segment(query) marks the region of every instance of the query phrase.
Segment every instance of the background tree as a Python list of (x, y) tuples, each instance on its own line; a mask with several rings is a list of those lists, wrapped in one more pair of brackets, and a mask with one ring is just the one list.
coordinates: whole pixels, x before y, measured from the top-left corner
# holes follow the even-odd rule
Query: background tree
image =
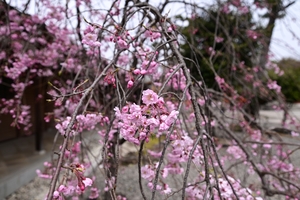
[(300, 88), (299, 86), (300, 82), (299, 76), (300, 78), (300, 62), (297, 60), (290, 58), (286, 58), (274, 63), (274, 65), (278, 65), (278, 69), (282, 73), (276, 73), (272, 70), (269, 72), (272, 79), (276, 80), (279, 85), (281, 86), (283, 95), (286, 99), (287, 102), (292, 103), (299, 102), (300, 100)]
[[(236, 92), (241, 95), (241, 100), (247, 102), (244, 102), (247, 112), (257, 117), (259, 108), (259, 104), (265, 103), (279, 96), (276, 94), (267, 92), (266, 84), (269, 80), (265, 67), (268, 63), (268, 54), (271, 40), (276, 20), (283, 18), (288, 7), (292, 5), (296, 1), (255, 1), (253, 6), (241, 1), (223, 1), (208, 8), (200, 8), (193, 13), (193, 18), (187, 19), (189, 25), (183, 28), (182, 33), (186, 36), (189, 43), (183, 44), (183, 54), (197, 63), (187, 61), (192, 73), (197, 80), (202, 76), (208, 88), (220, 89), (215, 79), (216, 75), (225, 79), (227, 83), (231, 85)], [(257, 19), (252, 16), (257, 15), (257, 9), (266, 8), (266, 12)], [(195, 67), (198, 63), (201, 67), (201, 76), (199, 70)], [(233, 91), (226, 91), (230, 97)], [(249, 71), (254, 71), (253, 76), (249, 74)]]

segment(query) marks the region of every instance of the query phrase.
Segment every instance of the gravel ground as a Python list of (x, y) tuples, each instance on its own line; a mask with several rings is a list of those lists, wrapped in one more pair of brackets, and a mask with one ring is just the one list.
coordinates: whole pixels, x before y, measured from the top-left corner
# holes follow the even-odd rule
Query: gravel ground
[[(138, 200), (142, 199), (142, 197), (139, 189), (138, 178), (138, 172), (136, 164), (128, 164), (128, 161), (127, 164), (119, 168), (118, 183), (117, 194), (120, 194), (125, 197), (129, 200)], [(48, 192), (49, 186), (49, 180), (41, 179), (37, 177), (32, 181), (29, 184), (25, 185), (5, 199), (8, 200), (43, 200)], [(126, 145), (122, 147), (121, 156), (125, 157), (127, 161), (130, 160), (126, 155), (131, 155), (128, 153), (136, 152), (136, 147)], [(282, 137), (284, 142), (295, 143), (299, 143), (300, 141), (298, 138), (293, 138), (289, 136)], [(97, 180), (99, 183), (99, 188), (104, 188), (104, 178), (98, 170), (97, 175)], [(169, 187), (173, 187), (176, 185), (181, 185), (180, 177), (176, 178), (171, 176), (169, 181), (173, 184)], [(99, 144), (95, 138), (93, 140), (94, 144), (97, 144), (95, 148), (92, 149), (93, 154), (97, 156), (97, 153), (101, 152), (101, 148)], [(145, 181), (143, 179), (142, 181), (145, 193), (148, 198), (151, 197), (151, 193), (147, 186)], [(297, 163), (293, 163), (297, 166), (300, 166), (299, 153), (298, 153), (291, 158)], [(240, 168), (239, 170), (233, 173), (241, 173), (241, 178), (246, 175), (247, 176), (247, 172)], [(181, 191), (176, 195), (168, 199), (174, 200), (181, 199), (180, 197)], [(166, 196), (162, 196), (158, 191), (155, 199), (165, 199)], [(195, 177), (197, 172), (192, 170), (189, 176), (191, 178)], [(271, 197), (272, 200), (281, 198)], [(134, 160), (130, 163), (136, 163), (136, 160)], [(102, 194), (103, 194), (103, 189), (101, 190)], [(103, 200), (103, 198), (100, 199)]]
[[(139, 188), (138, 175), (138, 171), (136, 163), (137, 162), (135, 154), (137, 150), (133, 145), (129, 145), (126, 143), (124, 143), (128, 145), (122, 145), (120, 153), (123, 158), (121, 162), (126, 165), (121, 165), (119, 169), (117, 194), (121, 195), (129, 200), (138, 200), (143, 199)], [(26, 185), (22, 187), (14, 193), (5, 199), (7, 200), (44, 200), (49, 189), (50, 180), (47, 180), (37, 177)], [(96, 181), (97, 181), (96, 185), (102, 190), (101, 192), (103, 195), (104, 181), (103, 173), (100, 172), (100, 170), (96, 170), (97, 177)], [(146, 181), (142, 179), (143, 186), (145, 194), (148, 198), (151, 197), (151, 192), (147, 185)], [(96, 147), (92, 148), (92, 154), (97, 155), (101, 150), (100, 144)], [(175, 179), (174, 177), (170, 177), (173, 186), (181, 183), (179, 179)], [(165, 199), (166, 195), (162, 196), (158, 191), (155, 199)], [(180, 199), (175, 196), (171, 197), (173, 198), (168, 198), (173, 200)], [(103, 198), (99, 198), (99, 200), (103, 200)], [(133, 162), (135, 164), (129, 164)], [(97, 139), (93, 141), (98, 141)], [(86, 199), (85, 197), (81, 199)]]
[(25, 185), (18, 190), (14, 193), (7, 197), (7, 200), (42, 200), (44, 199), (46, 195), (48, 190), (49, 180), (45, 180), (38, 177), (35, 178), (35, 179), (26, 185)]
[[(138, 173), (135, 165), (130, 165), (125, 167), (124, 166), (120, 168), (118, 180), (118, 188), (117, 193), (125, 197), (129, 200), (138, 200), (142, 199), (141, 194), (139, 190), (138, 179)], [(38, 177), (32, 181), (18, 190), (7, 198), (6, 200), (43, 200), (48, 192), (49, 186), (49, 180), (42, 179)], [(151, 193), (145, 183), (145, 181), (143, 185), (145, 192), (146, 196), (150, 197)], [(158, 199), (164, 199), (158, 192), (157, 195)], [(99, 187), (103, 188), (103, 183), (101, 183)], [(101, 180), (101, 177), (97, 180)], [(102, 179), (103, 181), (103, 176)]]

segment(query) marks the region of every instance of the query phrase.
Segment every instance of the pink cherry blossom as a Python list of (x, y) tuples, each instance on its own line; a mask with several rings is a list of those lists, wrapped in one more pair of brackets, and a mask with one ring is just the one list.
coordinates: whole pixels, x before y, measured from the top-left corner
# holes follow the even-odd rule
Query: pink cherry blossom
[(258, 33), (256, 31), (252, 30), (247, 30), (246, 33), (249, 38), (255, 40), (258, 38)]
[(60, 195), (58, 191), (54, 191), (53, 196), (54, 199), (58, 199)]
[(92, 47), (97, 47), (101, 46), (101, 44), (98, 40), (97, 42), (97, 34), (93, 33), (87, 33), (84, 37), (82, 41), (82, 43)]
[(83, 184), (84, 182), (85, 187), (92, 186), (93, 182), (92, 179), (88, 178), (86, 178), (83, 180)]
[(299, 133), (292, 131), (291, 134), (292, 137), (298, 137), (299, 135)]
[(129, 46), (125, 40), (124, 40), (120, 37), (118, 37), (117, 40), (118, 47), (121, 49), (128, 49), (129, 47)]
[(89, 198), (92, 199), (97, 199), (99, 196), (99, 190), (97, 188), (93, 187), (90, 189), (90, 193)]
[(134, 84), (132, 80), (129, 80), (127, 84), (127, 88), (130, 89), (133, 85)]
[(228, 4), (224, 4), (221, 10), (222, 12), (226, 14), (230, 13), (229, 5)]
[(154, 32), (150, 30), (148, 30), (145, 32), (145, 36), (149, 38), (150, 38), (151, 41), (155, 41), (154, 40), (161, 37), (161, 34), (158, 32)]
[(156, 104), (158, 102), (159, 98), (157, 94), (151, 90), (150, 89), (146, 89), (148, 90), (143, 91), (142, 95), (142, 99), (143, 103), (147, 105)]
[(220, 43), (224, 41), (224, 38), (216, 36), (215, 39), (216, 43)]
[(241, 14), (245, 14), (249, 13), (249, 8), (246, 6), (242, 6), (238, 8), (238, 9)]
[(136, 69), (132, 72), (137, 75), (141, 73), (140, 69)]
[(281, 87), (278, 85), (276, 81), (270, 81), (267, 85), (269, 89), (275, 90), (278, 94), (281, 90)]
[(242, 6), (241, 5), (241, 1), (239, 0), (231, 0), (230, 3), (235, 6), (238, 7)]

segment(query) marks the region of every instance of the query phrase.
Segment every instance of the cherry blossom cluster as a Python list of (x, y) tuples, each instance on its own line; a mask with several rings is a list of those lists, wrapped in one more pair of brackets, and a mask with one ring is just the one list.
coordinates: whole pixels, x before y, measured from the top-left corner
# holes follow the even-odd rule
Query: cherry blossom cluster
[[(225, 178), (218, 178), (218, 180), (214, 179), (210, 174), (210, 178), (211, 184), (214, 187), (213, 191), (215, 199), (221, 200), (222, 199), (234, 199), (237, 197), (241, 199), (247, 199), (260, 200), (264, 199), (260, 197), (254, 192), (251, 189), (242, 187), (242, 186), (239, 181), (227, 175), (227, 179), (230, 181), (231, 185), (229, 183)], [(187, 198), (188, 200), (192, 200), (208, 198), (212, 194), (207, 194), (207, 196), (205, 196), (205, 185), (202, 185), (202, 187), (198, 187), (194, 184), (190, 184), (191, 186), (186, 189), (187, 194)], [(216, 190), (217, 184), (221, 192), (221, 198), (218, 194), (217, 188)]]
[(160, 64), (155, 60), (153, 59), (148, 59), (154, 57), (154, 58), (158, 56), (158, 51), (153, 51), (149, 48), (141, 49), (137, 47), (137, 51), (138, 51), (135, 56), (139, 58), (141, 63), (142, 64), (137, 65), (136, 69), (133, 70), (133, 74), (136, 75), (149, 75), (147, 76), (157, 82), (161, 77), (162, 75), (161, 71), (159, 69)]
[[(181, 136), (176, 130), (172, 138), (172, 142), (168, 150), (167, 156), (165, 160), (166, 163), (162, 170), (161, 168), (159, 175), (161, 175), (160, 184), (156, 185), (156, 190), (160, 191), (164, 194), (170, 194), (173, 190), (169, 185), (166, 180), (167, 176), (183, 175), (185, 170), (182, 164), (187, 162), (192, 149), (194, 144), (194, 140), (185, 133)], [(150, 165), (148, 164), (141, 168), (142, 177), (148, 181), (148, 185), (150, 189), (153, 189), (153, 181), (155, 177), (156, 170), (158, 163)], [(193, 153), (192, 160), (197, 167), (201, 167), (203, 164), (203, 155), (201, 150), (198, 146)], [(154, 157), (161, 157), (161, 152), (148, 151), (149, 154)]]
[(158, 96), (154, 91), (149, 89), (142, 92), (142, 101), (145, 105), (140, 106), (134, 103), (129, 105), (124, 106), (121, 111), (117, 106), (114, 110), (117, 120), (119, 120), (118, 124), (118, 128), (120, 128), (120, 133), (122, 137), (128, 141), (133, 143), (139, 145), (142, 140), (148, 141), (151, 134), (154, 134), (158, 137), (167, 131), (176, 120), (179, 112), (173, 109), (170, 113), (166, 108), (163, 98)]
[[(30, 107), (24, 104), (24, 92), (27, 86), (38, 83), (37, 81), (41, 76), (46, 78), (53, 76), (58, 68), (60, 63), (64, 56), (65, 52), (69, 51), (69, 56), (71, 56), (78, 51), (77, 45), (72, 44), (67, 36), (70, 32), (56, 23), (62, 19), (62, 11), (59, 15), (59, 11), (63, 10), (61, 6), (53, 6), (49, 1), (41, 1), (40, 4), (47, 7), (47, 12), (43, 13), (43, 15), (29, 15), (23, 14), (16, 9), (12, 9), (8, 10), (7, 20), (3, 24), (1, 21), (0, 26), (1, 39), (7, 41), (7, 48), (2, 48), (0, 52), (0, 62), (6, 64), (1, 67), (1, 74), (4, 74), (6, 78), (12, 81), (12, 91), (10, 92), (17, 94), (8, 101), (1, 101), (1, 107), (9, 108), (9, 104), (14, 106), (10, 108), (10, 112), (3, 112), (11, 115), (15, 119), (13, 125), (17, 126), (21, 125), (25, 127), (27, 133), (31, 133), (31, 128)], [(76, 64), (73, 62), (73, 66), (67, 65), (74, 68)], [(71, 58), (69, 62), (73, 60)]]
[(269, 60), (268, 61), (266, 65), (267, 68), (275, 71), (273, 72), (279, 76), (282, 76), (284, 73), (284, 71), (280, 69), (278, 65), (276, 63), (272, 62)]
[[(76, 122), (73, 127), (72, 134), (70, 135), (75, 135), (84, 131), (85, 130), (91, 130), (95, 129), (95, 126), (98, 125), (103, 125), (108, 122), (108, 118), (106, 117), (104, 117), (100, 114), (89, 113), (85, 115), (81, 114), (76, 116)], [(55, 127), (63, 136), (70, 122), (71, 118), (69, 115), (68, 117), (60, 123), (58, 123)]]
[(269, 89), (274, 90), (278, 93), (280, 93), (281, 89), (281, 86), (278, 85), (276, 81), (269, 81), (269, 83), (267, 85)]
[(18, 99), (8, 99), (10, 100), (5, 99), (1, 99), (0, 104), (1, 108), (2, 107), (0, 111), (1, 114), (8, 114), (12, 116), (13, 120), (11, 126), (18, 127), (16, 128), (21, 129), (25, 131), (25, 133), (29, 134), (30, 133), (30, 129), (32, 125), (31, 120), (30, 110), (30, 106), (26, 105), (22, 105), (20, 100)]
[(243, 3), (239, 0), (231, 0), (233, 1), (229, 1), (229, 2), (224, 4), (222, 8), (222, 12), (226, 14), (230, 14), (228, 13), (232, 12), (237, 9), (238, 13), (238, 14), (243, 15), (249, 13), (249, 7), (247, 5), (243, 5)]
[[(146, 165), (141, 168), (142, 177), (148, 181), (148, 187), (151, 189), (153, 189), (153, 185), (152, 183), (155, 177), (155, 173), (156, 169), (158, 163), (154, 165)], [(167, 194), (171, 193), (171, 189), (168, 184), (164, 183), (161, 185), (157, 185), (156, 188), (157, 190), (162, 192), (162, 194)], [(161, 174), (163, 178), (166, 178), (168, 174), (169, 173), (167, 169), (163, 169), (162, 171), (161, 169)], [(162, 180), (161, 182), (163, 182)]]
[(176, 90), (178, 90), (183, 91), (186, 86), (186, 79), (181, 68), (175, 72), (175, 74), (171, 76), (171, 74), (173, 73), (177, 66), (173, 66), (173, 68), (169, 70), (169, 71), (166, 75), (166, 77), (172, 76), (171, 77), (171, 79), (168, 83), (168, 85)]
[[(77, 199), (86, 189), (86, 187), (91, 187), (93, 184), (93, 180), (84, 176), (84, 166), (79, 164), (71, 164), (70, 167), (77, 180), (75, 180), (71, 179), (66, 185), (60, 185), (57, 190), (54, 191), (53, 196), (54, 199), (58, 199), (60, 200), (65, 198), (63, 197), (73, 197), (73, 199), (77, 197)], [(98, 193), (99, 191), (95, 188), (94, 187), (90, 189), (92, 190), (90, 197), (98, 197)]]
[[(86, 169), (90, 167), (90, 163), (82, 163), (82, 161), (79, 157), (81, 153), (81, 142), (79, 141), (74, 144), (70, 150), (67, 150), (63, 156), (70, 164), (68, 167), (67, 165), (62, 168), (66, 170), (66, 172), (70, 171), (72, 172), (71, 176), (66, 174), (63, 179), (61, 183), (53, 193), (53, 198), (56, 199), (62, 200), (68, 197), (78, 198), (83, 192), (85, 192), (87, 187), (90, 188), (90, 198), (97, 198), (99, 195), (99, 191), (95, 186), (94, 188), (93, 182), (96, 180), (94, 176), (93, 179), (86, 177), (85, 173)], [(55, 166), (49, 162), (44, 162), (44, 169), (42, 173), (40, 169), (36, 170), (37, 173), (40, 178), (48, 179), (52, 179), (52, 175), (56, 170)]]
[(147, 30), (145, 33), (145, 35), (148, 39), (149, 37), (152, 43), (155, 39), (157, 39), (161, 37), (161, 36), (160, 32), (152, 31), (153, 30)]
[(148, 74), (152, 74), (156, 72), (158, 67), (158, 63), (157, 63), (154, 61), (148, 62), (150, 61), (144, 60), (142, 63), (140, 72), (139, 69), (137, 69), (133, 72), (135, 72), (135, 74), (139, 74), (139, 73), (143, 75)]
[(84, 31), (84, 39), (83, 37), (82, 43), (87, 45), (91, 47), (100, 47), (101, 45), (102, 44), (98, 41), (97, 40), (97, 32), (95, 31), (95, 27), (91, 26), (87, 26), (89, 27)]

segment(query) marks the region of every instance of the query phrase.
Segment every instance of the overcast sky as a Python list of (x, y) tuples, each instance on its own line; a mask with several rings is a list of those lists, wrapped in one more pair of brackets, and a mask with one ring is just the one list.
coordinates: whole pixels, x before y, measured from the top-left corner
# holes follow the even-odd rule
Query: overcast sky
[[(274, 29), (270, 50), (274, 55), (273, 59), (278, 60), (285, 57), (291, 57), (300, 60), (300, 0), (296, 0), (296, 3), (289, 7), (287, 11), (287, 14), (284, 19), (278, 20), (276, 22), (275, 31)], [(186, 12), (180, 4), (172, 4), (172, 7), (170, 7), (170, 15), (175, 14), (182, 13)], [(192, 2), (197, 2), (198, 5), (203, 4), (208, 4), (215, 1), (211, 0), (186, 0)], [(98, 6), (108, 6), (114, 1), (110, 0), (104, 0), (97, 2)], [(11, 0), (12, 5), (21, 5), (25, 1), (19, 0)], [(36, 1), (31, 1), (31, 5), (29, 11), (32, 15), (36, 10), (34, 7), (34, 2)], [(150, 0), (150, 2), (157, 3), (163, 0)], [(52, 2), (60, 3), (63, 1), (57, 0)]]
[[(277, 60), (281, 60), (279, 59), (284, 58), (291, 57), (300, 60), (300, 0), (296, 0), (296, 2), (287, 9), (287, 15), (282, 19), (277, 20), (273, 34), (272, 40), (270, 48), (270, 52), (275, 56), (271, 59)], [(177, 14), (180, 13), (184, 13), (184, 8), (179, 5), (172, 5), (171, 9), (171, 13)], [(198, 2), (204, 6), (206, 4), (210, 4), (214, 0), (187, 0), (190, 2)]]
[[(274, 32), (272, 39), (271, 47), (271, 51), (275, 54), (275, 59), (279, 59), (283, 57), (291, 57), (300, 60), (300, 1), (298, 0), (297, 0), (295, 4), (294, 4), (288, 8), (287, 15), (284, 19), (276, 21), (276, 24)], [(295, 35), (294, 37), (292, 33), (296, 34)]]

